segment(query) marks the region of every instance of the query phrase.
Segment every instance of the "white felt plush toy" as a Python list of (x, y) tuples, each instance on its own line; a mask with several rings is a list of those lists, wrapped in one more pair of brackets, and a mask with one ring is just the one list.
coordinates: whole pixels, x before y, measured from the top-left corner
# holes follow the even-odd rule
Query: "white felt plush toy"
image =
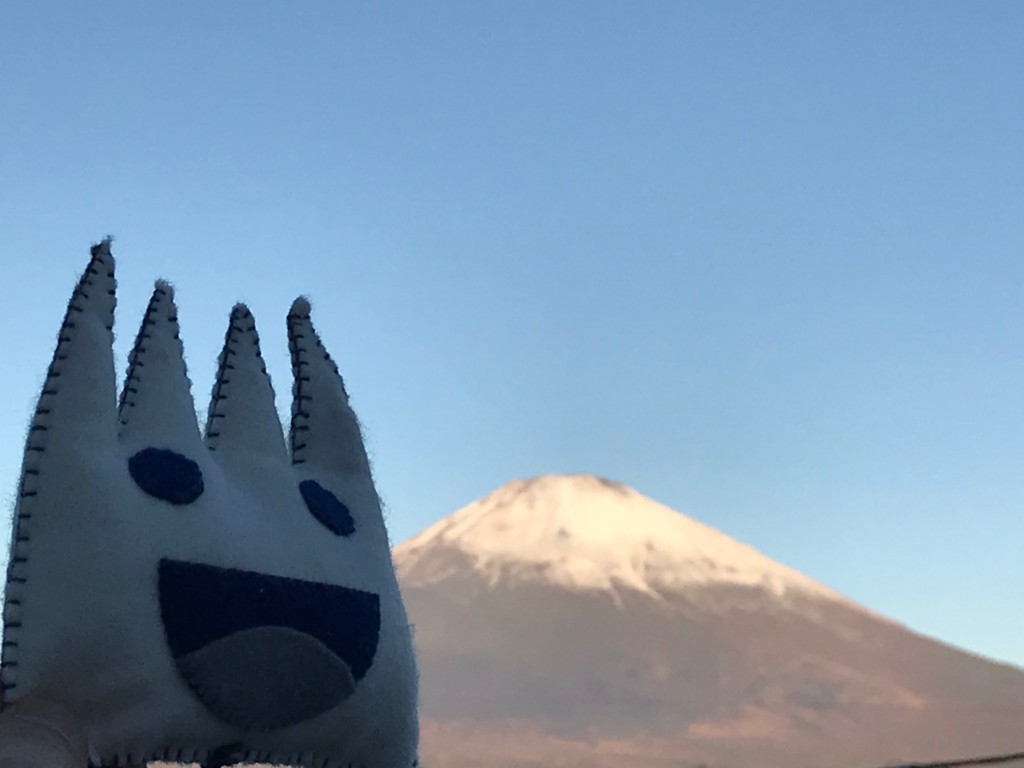
[(286, 320), (294, 377), (290, 447), (282, 434), (251, 313), (242, 305), (232, 311), (203, 438), (197, 426), (171, 288), (158, 282), (137, 336), (120, 400), (116, 397), (112, 342), (115, 282), (109, 242), (98, 244), (70, 302), (27, 440), (6, 584), (2, 662), (4, 716), (3, 729), (39, 722), (65, 739), (69, 755), (76, 739), (34, 712), (53, 710), (84, 733), (89, 759), (94, 765), (113, 766), (163, 760), (219, 765), (241, 762), (284, 763), (320, 768), (412, 768), (417, 765), (417, 676), (408, 623), (391, 561), (388, 538), (358, 423), (335, 365), (316, 336), (305, 300), (296, 300)]

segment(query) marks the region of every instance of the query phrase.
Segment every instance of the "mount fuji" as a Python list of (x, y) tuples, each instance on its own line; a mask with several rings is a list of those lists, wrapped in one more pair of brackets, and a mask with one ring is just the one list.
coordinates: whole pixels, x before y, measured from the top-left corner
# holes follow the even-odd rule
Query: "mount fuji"
[(436, 768), (524, 768), (528, 766), (711, 766), (750, 768), (871, 766), (1024, 750), (1024, 670), (986, 660), (910, 631), (707, 526), (655, 502), (624, 485), (588, 475), (542, 477), (512, 482), (448, 517), (396, 548), (394, 555), (420, 660), (424, 764)]

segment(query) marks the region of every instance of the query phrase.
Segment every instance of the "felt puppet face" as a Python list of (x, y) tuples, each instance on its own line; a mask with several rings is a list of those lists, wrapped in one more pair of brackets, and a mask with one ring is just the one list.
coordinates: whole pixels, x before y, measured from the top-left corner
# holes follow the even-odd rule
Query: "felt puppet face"
[(73, 294), (29, 433), (15, 518), (5, 600), (2, 678), (5, 704), (36, 695), (57, 700), (86, 723), (93, 763), (112, 765), (160, 759), (211, 764), (242, 761), (299, 764), (317, 768), (410, 768), (417, 763), (417, 677), (408, 623), (391, 563), (389, 543), (359, 428), (340, 377), (311, 324), (307, 302), (297, 300), (286, 318), (294, 379), (289, 447), (282, 434), (251, 313), (240, 305), (231, 314), (204, 437), (198, 432), (170, 286), (158, 282), (135, 343), (120, 401), (116, 399), (112, 341), (115, 295), (114, 262), (107, 241), (93, 248), (91, 262)]

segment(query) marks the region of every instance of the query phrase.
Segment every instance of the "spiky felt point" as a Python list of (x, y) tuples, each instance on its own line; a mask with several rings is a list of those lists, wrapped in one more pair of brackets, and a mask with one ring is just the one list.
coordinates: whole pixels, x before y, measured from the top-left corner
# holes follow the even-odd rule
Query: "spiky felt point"
[(101, 256), (110, 257), (111, 255), (111, 246), (113, 239), (112, 235), (107, 235), (98, 243), (91, 246), (90, 251), (90, 256), (95, 257)]
[(289, 311), (289, 316), (300, 318), (309, 318), (311, 311), (311, 305), (307, 297), (301, 296), (294, 300)]

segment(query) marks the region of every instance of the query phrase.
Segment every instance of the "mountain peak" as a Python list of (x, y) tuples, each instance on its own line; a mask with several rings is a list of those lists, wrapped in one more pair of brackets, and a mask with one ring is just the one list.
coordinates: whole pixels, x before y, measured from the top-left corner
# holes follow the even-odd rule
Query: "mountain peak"
[(656, 596), (703, 586), (723, 585), (761, 588), (779, 596), (793, 592), (835, 599), (839, 596), (799, 573), (781, 565), (712, 528), (656, 502), (621, 483), (592, 475), (549, 475), (512, 481), (431, 527), (395, 549), (396, 562), (404, 578), (423, 585), (445, 579), (453, 569), (427, 566), (432, 558), (455, 552), (493, 583), (510, 580), (548, 582), (572, 589), (617, 591), (625, 588)]
[(928, 640), (833, 593), (738, 542), (619, 483), (587, 475), (539, 477), (514, 481), (469, 505), (396, 549), (395, 562), (415, 636), (421, 680), (424, 756), (437, 764), (459, 766), (643, 764), (649, 768), (699, 764), (813, 768), (827, 755), (830, 766), (922, 763), (951, 755), (1011, 752), (1020, 736), (1020, 714), (1024, 709), (1024, 674)]

